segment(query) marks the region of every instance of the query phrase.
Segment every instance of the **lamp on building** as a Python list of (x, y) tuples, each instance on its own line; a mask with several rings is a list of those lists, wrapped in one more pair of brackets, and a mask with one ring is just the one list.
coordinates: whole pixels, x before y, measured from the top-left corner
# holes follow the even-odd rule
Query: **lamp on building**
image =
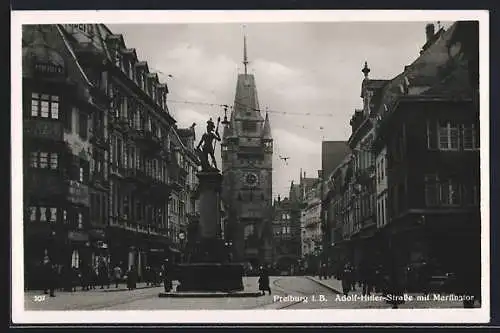
[(223, 125), (229, 125), (229, 122), (227, 116), (227, 111), (228, 105), (223, 105), (224, 109), (224, 118), (222, 122), (220, 123)]

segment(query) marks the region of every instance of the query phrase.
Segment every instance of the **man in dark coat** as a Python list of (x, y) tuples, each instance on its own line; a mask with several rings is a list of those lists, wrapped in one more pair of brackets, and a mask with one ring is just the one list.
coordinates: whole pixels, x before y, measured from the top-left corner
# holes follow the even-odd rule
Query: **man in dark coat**
[(57, 284), (57, 275), (55, 267), (52, 263), (49, 258), (45, 258), (43, 267), (44, 283), (45, 281), (44, 288), (44, 294), (49, 294), (50, 291), (50, 297), (55, 297), (55, 296), (54, 292)]
[(262, 265), (260, 269), (259, 280), (259, 289), (264, 296), (266, 290), (267, 292), (268, 290), (269, 296), (271, 293), (269, 277), (269, 274), (267, 268), (263, 266)]

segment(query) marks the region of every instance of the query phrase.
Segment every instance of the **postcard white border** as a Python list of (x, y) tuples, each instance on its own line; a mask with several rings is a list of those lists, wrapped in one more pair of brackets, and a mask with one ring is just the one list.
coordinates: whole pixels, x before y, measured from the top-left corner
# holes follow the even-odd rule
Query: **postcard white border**
[[(489, 129), (489, 13), (485, 11), (460, 11), (388, 10), (288, 11), (15, 11), (11, 12), (11, 79), (12, 93), (11, 97), (12, 169), (12, 290), (12, 322), (19, 324), (67, 324), (148, 323), (157, 324), (206, 323), (288, 323), (292, 324), (309, 323), (452, 323), (487, 323), (490, 319), (490, 234)], [(126, 311), (126, 317), (122, 311), (24, 311), (23, 241), (22, 144), (22, 114), (19, 110), (22, 104), (21, 29), (22, 24), (103, 23), (107, 24), (158, 23), (241, 23), (270, 22), (382, 21), (386, 22), (419, 21), (439, 21), (476, 20), (480, 21), (480, 70), (481, 176), (482, 302), (481, 309), (413, 309), (291, 310), (256, 310)]]

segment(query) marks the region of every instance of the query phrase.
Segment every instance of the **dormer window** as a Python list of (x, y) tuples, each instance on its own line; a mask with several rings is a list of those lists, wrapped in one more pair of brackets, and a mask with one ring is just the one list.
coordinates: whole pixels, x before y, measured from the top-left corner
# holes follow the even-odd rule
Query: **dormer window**
[(122, 64), (121, 66), (122, 61), (122, 57), (118, 48), (116, 49), (115, 60), (115, 66), (121, 68)]
[(152, 84), (152, 90), (151, 88), (152, 95), (151, 93), (152, 99), (156, 102), (157, 102), (156, 97), (157, 93), (156, 95), (156, 89), (157, 89), (155, 84)]

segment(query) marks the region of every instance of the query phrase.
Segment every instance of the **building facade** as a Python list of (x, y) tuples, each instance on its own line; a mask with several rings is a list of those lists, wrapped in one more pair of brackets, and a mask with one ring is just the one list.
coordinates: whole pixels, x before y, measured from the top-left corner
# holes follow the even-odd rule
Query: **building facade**
[(285, 271), (291, 274), (297, 271), (301, 250), (301, 238), (300, 215), (300, 210), (294, 208), (294, 203), (289, 198), (285, 198), (282, 200), (278, 195), (278, 199), (274, 201), (273, 208), (273, 265), (277, 271)]
[(262, 263), (271, 264), (272, 255), (272, 171), (273, 141), (269, 118), (267, 114), (263, 117), (260, 111), (254, 75), (247, 73), (246, 39), (245, 41), (244, 56), (245, 73), (238, 75), (234, 107), (231, 113), (229, 124), (225, 126), (222, 141), (222, 146), (223, 200), (227, 218), (226, 238), (232, 243), (233, 260), (249, 262), (255, 267)]
[[(197, 208), (189, 201), (185, 210), (176, 210), (178, 220), (169, 218), (170, 204), (174, 195), (181, 203), (191, 188), (190, 182), (194, 184), (193, 167), (198, 163), (188, 136), (191, 147), (182, 142), (166, 104), (168, 89), (166, 85), (159, 82), (156, 74), (150, 72), (146, 62), (138, 60), (135, 50), (126, 47), (122, 36), (113, 34), (104, 24), (71, 24), (63, 25), (25, 26), (23, 32), (24, 154), (26, 244), (40, 244), (41, 248), (25, 248), (28, 276), (45, 256), (64, 266), (94, 265), (102, 258), (110, 265), (121, 265), (124, 270), (136, 266), (140, 277), (145, 266), (150, 265), (159, 266), (164, 259), (178, 260), (187, 216)], [(42, 242), (31, 242), (32, 237), (46, 239)]]

